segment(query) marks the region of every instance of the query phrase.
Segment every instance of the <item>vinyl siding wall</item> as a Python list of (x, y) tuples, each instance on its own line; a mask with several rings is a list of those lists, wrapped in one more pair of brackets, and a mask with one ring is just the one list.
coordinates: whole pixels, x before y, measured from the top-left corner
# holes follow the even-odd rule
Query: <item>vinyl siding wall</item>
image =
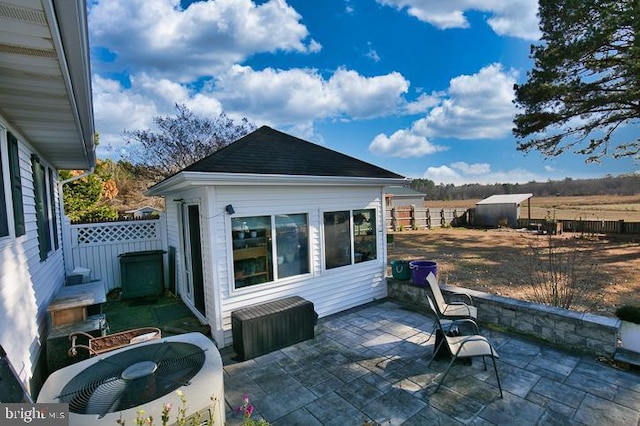
[[(230, 318), (233, 311), (246, 306), (294, 295), (298, 295), (313, 302), (316, 311), (321, 317), (345, 310), (386, 296), (385, 266), (386, 252), (382, 199), (382, 187), (294, 186), (271, 187), (267, 186), (217, 186), (167, 196), (167, 216), (169, 244), (177, 246), (177, 285), (180, 289), (183, 274), (180, 264), (183, 258), (176, 208), (170, 206), (171, 199), (182, 198), (185, 203), (200, 199), (201, 224), (207, 318), (219, 346), (227, 346), (232, 343)], [(224, 211), (226, 204), (232, 204), (238, 217), (304, 213), (308, 215), (309, 227), (310, 273), (235, 290), (233, 286), (233, 252), (231, 236), (231, 216)], [(328, 211), (367, 209), (376, 208), (377, 239), (377, 259), (329, 270), (324, 269), (323, 230), (323, 212)]]
[[(20, 174), (23, 191), (24, 216), (26, 233), (16, 239), (14, 227), (10, 225), (10, 235), (0, 239), (0, 343), (6, 351), (13, 366), (28, 389), (37, 388), (41, 377), (33, 377), (43, 346), (46, 341), (47, 319), (47, 306), (58, 288), (63, 284), (65, 275), (62, 249), (55, 250), (52, 242), (52, 250), (45, 261), (40, 261), (33, 178), (30, 158), (33, 151), (21, 138), (17, 133), (12, 131), (18, 140), (20, 165)], [(1, 138), (3, 161), (7, 155), (6, 134)], [(11, 192), (6, 191), (8, 215), (13, 216), (10, 200)], [(7, 167), (3, 167), (5, 182), (9, 180)], [(54, 182), (55, 196), (57, 200), (57, 182)], [(41, 161), (47, 166), (46, 159), (41, 157)], [(53, 212), (57, 215), (58, 202)], [(60, 221), (58, 216), (56, 222), (59, 228)], [(57, 180), (57, 172), (52, 174)], [(0, 133), (4, 131), (0, 126)]]

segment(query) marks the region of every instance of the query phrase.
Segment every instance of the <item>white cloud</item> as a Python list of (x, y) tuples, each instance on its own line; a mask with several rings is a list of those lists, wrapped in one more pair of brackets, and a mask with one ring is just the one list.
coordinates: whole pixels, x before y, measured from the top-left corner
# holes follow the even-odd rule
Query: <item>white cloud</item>
[(95, 126), (100, 135), (100, 143), (98, 150), (98, 157), (109, 156), (107, 150), (115, 151), (120, 153), (126, 150), (122, 136), (124, 130), (135, 130), (152, 128), (152, 118), (161, 115), (175, 115), (175, 104), (185, 104), (194, 113), (204, 116), (218, 116), (222, 110), (220, 102), (213, 97), (205, 93), (192, 93), (184, 85), (165, 79), (156, 79), (146, 74), (130, 76), (131, 88), (125, 88), (120, 82), (94, 75), (92, 79), (94, 107)]
[(513, 84), (515, 84), (517, 75), (514, 71), (504, 72), (500, 64), (493, 64), (481, 69), (476, 75), (464, 75), (453, 78), (447, 91), (447, 98), (437, 107), (431, 110), (426, 117), (414, 123), (413, 127), (415, 131), (430, 137), (442, 137), (468, 139), (502, 138), (509, 135), (513, 126), (512, 122), (515, 113)]
[(486, 163), (481, 163), (469, 164), (465, 162), (460, 161), (458, 162), (451, 163), (451, 167), (457, 170), (466, 175), (479, 175), (489, 173), (491, 169), (490, 165)]
[(398, 130), (389, 137), (383, 134), (377, 135), (369, 146), (369, 151), (377, 155), (384, 156), (390, 156), (403, 158), (418, 157), (435, 153), (447, 149), (446, 147), (438, 146), (428, 141), (426, 137), (417, 135), (405, 130)]
[(469, 28), (469, 22), (465, 16), (465, 12), (472, 11), (486, 12), (491, 15), (487, 18), (487, 22), (496, 34), (537, 41), (541, 35), (538, 27), (539, 21), (537, 17), (538, 5), (537, 0), (457, 0), (435, 1), (413, 0), (377, 0), (378, 3), (401, 10), (406, 9), (408, 14), (420, 20), (441, 29), (458, 28)]
[(441, 98), (445, 93), (434, 93), (430, 94), (422, 93), (416, 100), (412, 102), (408, 102), (405, 106), (405, 110), (408, 114), (412, 114), (423, 113), (436, 106), (441, 102)]
[(402, 97), (408, 90), (409, 84), (400, 73), (393, 73), (371, 77), (365, 77), (352, 70), (340, 69), (326, 79), (315, 70), (305, 69), (277, 70), (272, 68), (255, 71), (251, 67), (235, 65), (228, 72), (219, 76), (213, 89), (217, 98), (224, 103), (226, 110), (243, 111), (254, 119), (266, 120), (271, 119), (281, 124), (291, 125), (326, 118), (369, 118), (388, 115), (396, 111), (398, 106), (403, 102)]
[(381, 59), (371, 42), (367, 42), (368, 50), (366, 54), (366, 56), (375, 62), (379, 62)]
[(339, 69), (327, 79), (314, 70), (305, 69), (277, 70), (269, 68), (257, 72), (249, 67), (236, 65), (207, 84), (197, 93), (192, 92), (187, 85), (164, 79), (157, 79), (147, 74), (134, 75), (130, 77), (131, 85), (128, 89), (116, 81), (94, 76), (94, 92), (96, 127), (101, 135), (101, 145), (99, 154), (110, 145), (119, 151), (123, 147), (122, 131), (150, 128), (154, 116), (175, 114), (175, 103), (184, 104), (194, 113), (204, 116), (217, 116), (223, 109), (231, 117), (236, 119), (246, 117), (257, 124), (266, 124), (289, 128), (291, 132), (303, 137), (314, 136), (313, 123), (318, 119), (363, 119), (393, 114), (403, 102), (403, 95), (408, 91), (409, 83), (398, 73), (369, 77), (365, 77), (352, 70)]
[(107, 79), (94, 75), (92, 80), (93, 92), (95, 127), (100, 136), (100, 144), (98, 148), (98, 154), (110, 146), (118, 150), (123, 144), (121, 136), (123, 130), (145, 128), (150, 125), (150, 120), (158, 111), (156, 104), (152, 99), (147, 98), (145, 94), (128, 91), (117, 81)]
[[(397, 130), (389, 139), (384, 135), (378, 135), (370, 145), (370, 151), (374, 153), (404, 152), (406, 156), (416, 157), (433, 153), (438, 151), (424, 149), (408, 151), (403, 148), (407, 145), (415, 144), (419, 140), (426, 141), (437, 138), (478, 139), (492, 139), (503, 138), (510, 134), (515, 110), (512, 101), (514, 97), (513, 86), (516, 80), (516, 72), (505, 73), (499, 64), (493, 64), (481, 69), (477, 74), (459, 76), (452, 79), (447, 91), (430, 95), (422, 95), (416, 102), (405, 106), (408, 112), (431, 107), (426, 116), (414, 122), (410, 129)], [(397, 150), (392, 146), (398, 144)]]
[(486, 185), (498, 183), (524, 183), (532, 181), (540, 181), (548, 178), (521, 168), (517, 168), (509, 170), (492, 171), (490, 165), (486, 163), (469, 164), (465, 162), (455, 162), (449, 165), (444, 165), (427, 168), (422, 177), (433, 181), (437, 184), (450, 184), (459, 185), (476, 183)]
[(217, 70), (242, 61), (250, 55), (260, 52), (293, 51), (306, 53), (320, 51), (321, 45), (313, 40), (307, 40), (309, 34), (307, 29), (300, 21), (302, 17), (282, 0), (270, 0), (257, 6), (251, 0), (214, 0), (192, 3), (185, 9), (180, 8), (180, 0), (109, 0), (91, 4), (89, 12), (89, 24), (92, 46), (105, 48), (115, 56), (113, 67), (124, 63), (129, 71), (135, 73), (142, 69), (153, 75), (169, 77), (185, 82), (202, 76), (213, 75)]
[(345, 12), (348, 14), (353, 14), (355, 11), (355, 9), (351, 3), (350, 0), (345, 0)]

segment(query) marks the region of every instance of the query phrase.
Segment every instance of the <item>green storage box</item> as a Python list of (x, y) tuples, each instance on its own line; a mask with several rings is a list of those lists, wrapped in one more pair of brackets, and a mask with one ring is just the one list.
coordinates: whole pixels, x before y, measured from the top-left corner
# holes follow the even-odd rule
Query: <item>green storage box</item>
[(161, 296), (164, 291), (163, 260), (164, 250), (152, 250), (146, 251), (123, 253), (119, 255), (120, 260), (121, 274), (122, 298), (125, 299), (148, 296)]

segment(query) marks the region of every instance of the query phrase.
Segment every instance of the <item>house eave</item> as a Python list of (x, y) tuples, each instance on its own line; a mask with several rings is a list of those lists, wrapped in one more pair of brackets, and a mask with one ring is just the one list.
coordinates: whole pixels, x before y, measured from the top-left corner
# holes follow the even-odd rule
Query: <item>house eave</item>
[(0, 114), (17, 137), (31, 146), (57, 169), (91, 169), (95, 164), (94, 123), (91, 88), (88, 31), (86, 16), (86, 1), (44, 0), (36, 2), (4, 2), (0, 12)]
[(406, 183), (406, 179), (402, 178), (351, 177), (337, 176), (284, 175), (222, 173), (198, 172), (187, 172), (183, 171), (153, 186), (146, 191), (146, 196), (160, 196), (190, 187), (215, 185), (220, 186), (267, 186), (271, 185), (286, 186), (383, 186), (393, 184), (401, 184)]

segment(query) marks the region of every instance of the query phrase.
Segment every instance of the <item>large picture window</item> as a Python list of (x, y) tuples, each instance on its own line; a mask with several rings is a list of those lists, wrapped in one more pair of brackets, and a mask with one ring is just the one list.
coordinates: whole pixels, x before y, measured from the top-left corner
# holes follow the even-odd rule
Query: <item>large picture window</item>
[(231, 219), (232, 227), (234, 282), (236, 289), (273, 281), (278, 279), (309, 273), (308, 238), (308, 218), (306, 214), (290, 214), (288, 215), (237, 217)]
[(376, 232), (376, 222), (375, 209), (361, 209), (363, 210), (324, 212), (325, 268), (330, 269), (376, 259), (377, 255)]

